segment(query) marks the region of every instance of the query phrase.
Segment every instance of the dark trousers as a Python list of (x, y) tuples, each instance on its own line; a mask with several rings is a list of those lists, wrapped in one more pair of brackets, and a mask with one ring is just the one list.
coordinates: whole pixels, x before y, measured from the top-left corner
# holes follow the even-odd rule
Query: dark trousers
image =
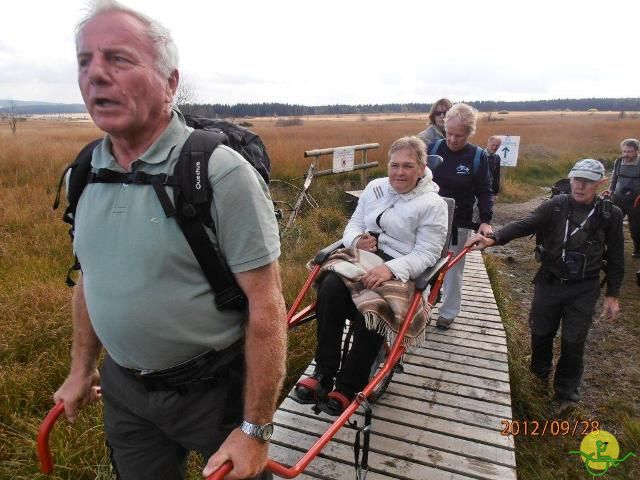
[(634, 252), (640, 252), (640, 206), (633, 208), (632, 200), (619, 201), (619, 199), (615, 199), (615, 204), (622, 209), (623, 215), (627, 216), (630, 234), (634, 247)]
[[(229, 375), (227, 380), (204, 390), (181, 392), (170, 390), (148, 391), (140, 380), (114, 362), (110, 357), (106, 356), (101, 372), (101, 383), (104, 407), (104, 425), (107, 442), (111, 452), (111, 460), (118, 479), (127, 480), (182, 480), (185, 475), (188, 451), (198, 451), (206, 461), (219, 447), (231, 431), (238, 426), (242, 419), (242, 356), (236, 369), (237, 375)], [(263, 473), (258, 479), (272, 478), (271, 474)], [(216, 364), (206, 367), (215, 372)]]
[(600, 289), (598, 278), (575, 283), (563, 283), (553, 278), (545, 278), (542, 274), (538, 274), (529, 319), (531, 330), (531, 344), (532, 350), (531, 371), (540, 378), (546, 381), (551, 372), (553, 356), (553, 342), (561, 323), (561, 351), (554, 377), (554, 390), (558, 398), (567, 398), (579, 388), (583, 372), (583, 359), (585, 343), (592, 320)]
[[(322, 280), (318, 289), (317, 310), (317, 330), (316, 371), (328, 377), (336, 377), (336, 389), (349, 397), (362, 390), (368, 383), (370, 369), (383, 343), (383, 337), (375, 332), (367, 330), (363, 317), (356, 308), (351, 298), (350, 292), (337, 274), (330, 272)], [(351, 320), (354, 326), (353, 343), (344, 363), (341, 367), (342, 338), (345, 322), (347, 318)]]

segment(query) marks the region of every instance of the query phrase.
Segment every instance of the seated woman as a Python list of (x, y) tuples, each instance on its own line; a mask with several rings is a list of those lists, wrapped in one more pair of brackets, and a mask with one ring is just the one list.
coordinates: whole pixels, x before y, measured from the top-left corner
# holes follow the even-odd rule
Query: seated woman
[[(447, 232), (447, 205), (438, 194), (438, 187), (432, 180), (432, 173), (426, 166), (426, 146), (418, 137), (404, 137), (395, 141), (389, 150), (388, 177), (373, 180), (366, 187), (344, 232), (343, 243), (345, 247), (355, 247), (361, 251), (372, 252), (382, 259), (379, 264), (360, 277), (360, 290), (377, 289), (385, 282), (394, 279), (406, 282), (417, 277), (440, 258)], [(317, 300), (317, 333), (316, 366), (314, 374), (296, 384), (296, 393), (299, 400), (306, 403), (314, 403), (328, 393), (326, 405), (330, 413), (339, 414), (347, 407), (354, 395), (362, 390), (368, 382), (370, 369), (384, 340), (380, 327), (367, 322), (354, 303), (351, 290), (346, 286), (344, 278), (332, 271), (327, 271), (319, 282)], [(342, 336), (346, 317), (354, 323), (354, 333), (352, 347), (340, 370)]]

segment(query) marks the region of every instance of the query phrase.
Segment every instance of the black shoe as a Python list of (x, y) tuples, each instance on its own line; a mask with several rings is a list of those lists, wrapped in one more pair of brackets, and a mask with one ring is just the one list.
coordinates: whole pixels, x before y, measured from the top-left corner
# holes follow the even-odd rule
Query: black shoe
[(455, 320), (453, 319), (447, 319), (441, 316), (439, 316), (436, 323), (436, 327), (441, 330), (448, 330), (453, 322)]
[(325, 397), (328, 392), (333, 388), (333, 378), (318, 373), (314, 373), (313, 375), (298, 382), (295, 387), (293, 393), (293, 398), (300, 403), (305, 404), (314, 404)]
[(561, 401), (559, 402), (565, 401), (574, 402), (579, 402), (581, 399), (581, 395), (577, 387), (574, 391), (567, 395), (562, 395), (556, 394), (556, 400)]

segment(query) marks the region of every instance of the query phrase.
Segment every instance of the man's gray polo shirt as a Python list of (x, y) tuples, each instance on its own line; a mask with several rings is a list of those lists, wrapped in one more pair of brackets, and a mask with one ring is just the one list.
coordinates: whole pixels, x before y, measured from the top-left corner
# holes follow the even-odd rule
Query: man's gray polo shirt
[[(74, 248), (82, 267), (85, 299), (94, 330), (110, 355), (121, 366), (142, 369), (163, 369), (187, 360), (205, 351), (224, 348), (240, 338), (246, 313), (220, 312), (215, 307), (212, 291), (175, 219), (166, 217), (151, 185), (134, 185), (93, 183), (87, 185), (77, 206)], [(217, 235), (216, 242), (233, 272), (244, 272), (269, 264), (278, 258), (280, 251), (278, 229), (267, 187), (254, 168), (234, 151), (224, 146), (216, 149), (209, 162), (209, 178), (213, 191), (212, 213)], [(141, 170), (151, 174), (171, 173), (190, 131), (179, 112), (174, 111), (170, 124), (162, 135), (131, 167), (132, 171)], [(111, 155), (111, 144), (108, 137), (93, 153), (92, 167), (124, 172)], [(168, 194), (173, 198), (173, 192), (167, 187)]]

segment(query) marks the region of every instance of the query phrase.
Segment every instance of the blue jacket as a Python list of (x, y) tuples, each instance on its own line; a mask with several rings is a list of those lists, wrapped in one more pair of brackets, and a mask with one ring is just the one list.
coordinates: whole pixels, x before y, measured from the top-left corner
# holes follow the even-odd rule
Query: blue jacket
[[(477, 146), (468, 143), (461, 150), (454, 152), (449, 149), (446, 142), (442, 142), (438, 149), (437, 154), (443, 157), (444, 163), (433, 171), (433, 179), (440, 188), (439, 195), (455, 199), (456, 204), (454, 215), (454, 224), (461, 226), (472, 221), (474, 203), (477, 198), (480, 219), (481, 223), (490, 223), (492, 216), (492, 196), (486, 152), (483, 150), (477, 170), (474, 175), (473, 168), (473, 161)], [(435, 142), (429, 145), (428, 150), (431, 155)]]

